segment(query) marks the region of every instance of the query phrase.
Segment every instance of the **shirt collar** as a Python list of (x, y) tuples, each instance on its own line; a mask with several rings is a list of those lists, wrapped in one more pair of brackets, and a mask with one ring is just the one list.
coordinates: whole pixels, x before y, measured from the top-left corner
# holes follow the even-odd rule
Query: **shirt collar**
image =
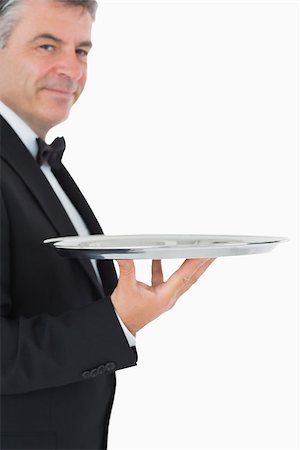
[(2, 102), (0, 100), (0, 113), (3, 117), (13, 129), (20, 139), (30, 152), (35, 159), (38, 151), (38, 146), (36, 140), (37, 136), (35, 132), (30, 128), (26, 122), (22, 119), (12, 110)]

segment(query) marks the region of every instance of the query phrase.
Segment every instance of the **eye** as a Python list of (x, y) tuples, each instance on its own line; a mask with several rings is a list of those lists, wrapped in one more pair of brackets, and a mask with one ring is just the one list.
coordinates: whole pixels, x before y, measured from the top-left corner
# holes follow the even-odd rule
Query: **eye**
[(47, 52), (49, 52), (54, 51), (55, 47), (53, 45), (49, 44), (43, 44), (39, 46), (39, 48), (46, 51)]
[(77, 49), (76, 50), (76, 54), (82, 57), (87, 57), (88, 53), (89, 52), (83, 49), (79, 48)]

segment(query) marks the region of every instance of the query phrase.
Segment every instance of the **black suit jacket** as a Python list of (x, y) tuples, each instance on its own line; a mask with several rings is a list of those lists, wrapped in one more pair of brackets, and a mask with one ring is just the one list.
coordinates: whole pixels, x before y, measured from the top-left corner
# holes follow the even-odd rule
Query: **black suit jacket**
[[(77, 234), (59, 200), (35, 160), (5, 120), (0, 115), (1, 175), (1, 360), (1, 436), (3, 449), (104, 449), (115, 386), (115, 370), (136, 365), (136, 350), (129, 347), (111, 303), (110, 296), (118, 280), (111, 260), (99, 262), (98, 266), (106, 296), (101, 296), (98, 281), (89, 260), (70, 259), (59, 256), (55, 250), (42, 244), (45, 238)], [(100, 226), (70, 175), (63, 165), (53, 173), (83, 218), (91, 234), (102, 233)]]

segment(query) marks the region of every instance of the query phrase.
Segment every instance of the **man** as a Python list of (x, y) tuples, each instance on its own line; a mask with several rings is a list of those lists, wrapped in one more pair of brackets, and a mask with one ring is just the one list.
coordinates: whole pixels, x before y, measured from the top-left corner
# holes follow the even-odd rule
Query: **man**
[(211, 263), (210, 259), (188, 260), (164, 283), (160, 261), (152, 261), (152, 287), (136, 281), (133, 261), (119, 261), (120, 273), (118, 282), (112, 263), (61, 258), (54, 250), (41, 244), (44, 239), (56, 236), (103, 233), (100, 226), (79, 190), (63, 165), (44, 143), (47, 132), (54, 126), (66, 119), (71, 108), (82, 92), (86, 81), (87, 56), (91, 46), (91, 30), (97, 4), (92, 0), (0, 0), (0, 92), (1, 196), (1, 398), (1, 449), (106, 449), (107, 433), (115, 386), (115, 371), (136, 364), (135, 335), (145, 325), (173, 306), (181, 295), (195, 282)]

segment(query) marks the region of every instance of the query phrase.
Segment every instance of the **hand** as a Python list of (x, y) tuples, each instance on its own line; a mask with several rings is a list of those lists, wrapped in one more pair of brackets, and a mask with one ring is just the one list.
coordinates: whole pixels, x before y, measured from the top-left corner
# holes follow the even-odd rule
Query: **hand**
[(175, 304), (181, 295), (187, 291), (198, 279), (215, 259), (187, 259), (178, 270), (174, 272), (166, 282), (164, 282), (161, 261), (157, 260), (152, 260), (152, 285), (150, 286), (136, 280), (134, 260), (117, 260), (120, 271), (118, 284), (111, 297), (114, 308), (128, 329), (133, 335), (147, 324), (158, 317), (163, 313), (171, 309)]

